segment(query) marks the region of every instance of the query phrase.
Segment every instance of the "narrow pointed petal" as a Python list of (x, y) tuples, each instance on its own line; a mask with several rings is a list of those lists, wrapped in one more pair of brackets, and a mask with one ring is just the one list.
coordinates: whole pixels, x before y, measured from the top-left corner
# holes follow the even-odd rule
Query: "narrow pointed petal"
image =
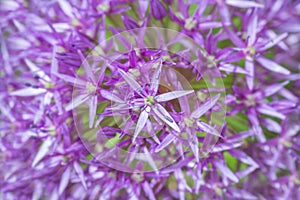
[(286, 116), (279, 112), (274, 109), (274, 108), (264, 104), (265, 105), (260, 105), (257, 109), (257, 111), (263, 114), (275, 117), (281, 119), (285, 119), (286, 117)]
[(168, 101), (181, 97), (188, 95), (194, 92), (194, 90), (184, 90), (180, 91), (174, 91), (162, 94), (156, 96), (155, 98), (157, 102), (164, 102)]
[(229, 151), (231, 155), (235, 157), (244, 163), (248, 165), (249, 165), (253, 166), (258, 167), (258, 165), (252, 158), (242, 151), (241, 151), (237, 149), (233, 149)]
[(82, 63), (83, 66), (86, 74), (86, 76), (90, 82), (91, 81), (93, 84), (97, 84), (96, 83), (93, 71), (92, 70), (92, 69), (87, 60), (81, 52), (82, 51), (78, 50), (78, 53), (81, 59)]
[[(183, 97), (179, 97), (178, 99), (180, 106), (182, 112), (186, 115), (190, 115), (190, 107), (189, 102), (187, 96), (181, 96)], [(177, 80), (177, 85), (178, 89), (183, 90), (183, 88), (180, 82), (178, 81)]]
[(75, 161), (73, 164), (75, 170), (78, 175), (79, 178), (85, 190), (87, 190), (87, 184), (86, 186), (85, 176), (82, 168), (79, 164), (79, 163)]
[(48, 137), (43, 143), (40, 148), (32, 163), (32, 167), (35, 167), (37, 164), (39, 162), (45, 157), (50, 150), (50, 148), (54, 141), (53, 138)]
[(163, 140), (156, 148), (155, 151), (156, 153), (162, 150), (167, 146), (173, 141), (177, 138), (172, 134), (168, 134)]
[(120, 69), (118, 69), (118, 71), (124, 79), (132, 89), (140, 94), (142, 93), (142, 89), (140, 88), (142, 88), (138, 82), (130, 75), (124, 71)]
[(254, 86), (254, 66), (253, 59), (249, 56), (247, 56), (245, 60), (245, 67), (248, 73), (246, 77), (246, 79), (247, 85), (250, 90), (253, 90)]
[(97, 96), (93, 96), (90, 98), (89, 109), (89, 128), (92, 128), (95, 120), (96, 112), (97, 108), (98, 98)]
[(113, 92), (105, 90), (101, 90), (100, 93), (102, 97), (111, 101), (119, 103), (124, 103), (124, 100), (121, 99), (117, 96), (113, 94)]
[(68, 184), (70, 179), (71, 169), (72, 168), (68, 167), (67, 168), (62, 175), (61, 180), (59, 185), (59, 189), (58, 190), (60, 196), (64, 191), (66, 188)]
[(158, 173), (158, 169), (155, 163), (155, 162), (152, 157), (150, 153), (147, 148), (146, 146), (144, 149), (144, 154), (142, 154), (146, 157), (146, 161), (148, 161), (148, 163), (156, 173)]
[(27, 97), (31, 96), (35, 96), (45, 93), (47, 90), (43, 88), (37, 88), (27, 87), (29, 88), (25, 88), (18, 90), (15, 91), (10, 93), (10, 95), (15, 96)]
[(158, 65), (154, 73), (151, 81), (150, 90), (152, 91), (152, 95), (156, 95), (157, 91), (159, 86), (161, 73), (162, 67), (162, 60), (160, 60)]
[(225, 71), (230, 73), (231, 72), (245, 74), (247, 74), (247, 71), (240, 67), (236, 66), (235, 66), (231, 64), (226, 63), (226, 64), (221, 65), (219, 68), (220, 70)]
[(209, 125), (203, 122), (199, 121), (197, 121), (197, 123), (198, 127), (204, 131), (204, 132), (217, 136), (222, 138), (222, 137), (219, 131), (216, 130), (216, 129)]
[(256, 59), (264, 68), (265, 68), (271, 71), (287, 75), (291, 74), (290, 73), (290, 71), (278, 64), (273, 61), (272, 61), (261, 56)]
[(200, 117), (213, 107), (217, 102), (220, 97), (220, 94), (217, 94), (217, 95), (210, 99), (205, 102), (201, 105), (195, 110), (192, 112), (191, 117), (192, 118), (198, 119)]
[(186, 128), (186, 130), (188, 137), (188, 141), (194, 155), (197, 163), (198, 161), (199, 163), (199, 154), (198, 139), (196, 135), (196, 132), (188, 128), (187, 130)]
[(220, 161), (216, 161), (215, 163), (214, 161), (215, 166), (219, 169), (223, 176), (227, 177), (228, 178), (234, 182), (236, 183), (240, 180), (238, 178), (226, 165)]
[(116, 105), (115, 106), (109, 107), (105, 110), (109, 111), (119, 111), (132, 109), (132, 107), (124, 103)]
[(264, 51), (270, 48), (271, 48), (279, 43), (288, 36), (288, 33), (284, 33), (276, 37), (270, 41), (260, 48), (259, 47), (259, 51)]
[(54, 75), (65, 81), (73, 84), (73, 86), (77, 86), (86, 87), (87, 83), (87, 82), (77, 78), (72, 77), (67, 75), (56, 73), (54, 73)]
[(272, 95), (276, 93), (283, 88), (285, 88), (283, 87), (289, 83), (289, 81), (285, 81), (285, 82), (279, 84), (275, 84), (270, 86), (268, 86), (261, 91), (255, 93), (255, 96), (260, 96), (267, 97)]
[(149, 200), (156, 200), (155, 196), (151, 187), (147, 181), (144, 181), (142, 185), (145, 193), (147, 196)]
[(259, 123), (259, 120), (257, 116), (256, 110), (254, 108), (250, 108), (247, 113), (248, 115), (248, 117), (252, 125), (254, 133), (255, 133), (261, 142), (264, 142), (266, 139), (264, 135), (261, 127)]
[[(147, 111), (147, 108), (143, 110), (140, 114), (139, 118), (137, 122), (136, 128), (133, 136), (133, 142), (135, 142), (135, 140), (139, 133), (141, 132), (145, 125), (147, 121), (149, 114)], [(148, 108), (150, 108), (149, 106)]]
[(159, 104), (156, 104), (153, 108), (154, 113), (163, 121), (176, 131), (179, 132), (180, 132), (180, 128), (178, 126), (175, 121), (164, 107)]
[(258, 22), (258, 18), (257, 14), (256, 9), (254, 10), (252, 15), (248, 26), (247, 25), (248, 30), (247, 28), (247, 34), (249, 38), (248, 42), (248, 46), (253, 46), (254, 42), (255, 44), (256, 36)]
[(224, 28), (227, 33), (229, 38), (237, 47), (241, 48), (245, 47), (245, 44), (244, 43), (235, 32), (230, 29), (226, 26), (224, 26)]
[(66, 105), (65, 110), (68, 111), (72, 110), (80, 105), (89, 99), (89, 96), (85, 94), (84, 95), (80, 95), (72, 99), (71, 102), (70, 102)]
[(226, 3), (231, 6), (242, 8), (254, 8), (254, 7), (258, 8), (262, 8), (265, 6), (262, 4), (260, 4), (256, 2), (247, 0), (226, 0)]

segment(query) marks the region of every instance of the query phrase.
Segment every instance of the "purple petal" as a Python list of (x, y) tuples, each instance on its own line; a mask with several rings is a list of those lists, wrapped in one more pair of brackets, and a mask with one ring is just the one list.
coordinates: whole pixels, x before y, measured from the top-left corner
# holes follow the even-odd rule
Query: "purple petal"
[(10, 95), (15, 96), (27, 97), (30, 96), (36, 96), (44, 93), (48, 91), (47, 90), (43, 88), (37, 88), (27, 87), (29, 88), (25, 88), (18, 90), (15, 91), (10, 93)]
[[(254, 10), (247, 27), (247, 34), (249, 38), (248, 43), (247, 45), (251, 47), (255, 43), (256, 37), (257, 28), (258, 22), (258, 18), (256, 10)], [(244, 0), (243, 2), (245, 2)]]
[(96, 84), (95, 78), (94, 75), (94, 71), (93, 73), (92, 69), (87, 60), (81, 52), (82, 51), (78, 50), (78, 53), (81, 59), (85, 72), (89, 81), (91, 81), (95, 86)]
[(43, 143), (40, 148), (35, 157), (32, 163), (32, 167), (35, 167), (39, 161), (43, 159), (46, 154), (47, 156), (47, 154), (50, 150), (50, 148), (54, 141), (54, 138), (52, 138), (48, 137)]
[(96, 114), (98, 99), (98, 97), (97, 96), (93, 96), (90, 98), (89, 109), (89, 128), (92, 128), (93, 126)]
[(280, 119), (284, 119), (286, 118), (285, 115), (284, 115), (281, 113), (277, 111), (272, 107), (269, 106), (265, 104), (264, 104), (262, 105), (261, 105), (257, 108), (258, 112), (262, 113), (263, 114), (275, 117)]
[(172, 134), (171, 133), (167, 135), (160, 144), (156, 147), (155, 151), (156, 153), (162, 150), (167, 146), (173, 141), (177, 138)]
[(243, 0), (226, 0), (226, 4), (230, 5), (231, 6), (242, 8), (254, 8), (252, 7), (260, 8), (264, 8), (264, 5), (262, 4), (257, 3), (253, 1)]
[(100, 93), (102, 97), (111, 101), (119, 103), (124, 103), (124, 100), (120, 99), (118, 96), (114, 95), (112, 91), (102, 90), (100, 90)]
[(222, 162), (221, 161), (217, 161), (213, 163), (215, 164), (215, 166), (219, 169), (223, 176), (227, 177), (228, 178), (234, 182), (237, 183), (239, 180), (237, 176)]
[(150, 3), (151, 8), (151, 12), (154, 18), (158, 20), (160, 20), (164, 18), (167, 14), (166, 10), (162, 3), (158, 0), (151, 0)]
[(71, 102), (70, 102), (66, 105), (65, 110), (68, 111), (72, 110), (78, 106), (85, 102), (89, 99), (89, 95), (83, 94), (85, 95), (80, 95), (72, 99)]
[(261, 91), (256, 92), (255, 95), (256, 96), (260, 96), (267, 97), (272, 95), (276, 93), (280, 90), (286, 85), (290, 82), (289, 81), (285, 81), (285, 82), (278, 84), (276, 84), (268, 86)]
[(67, 167), (62, 175), (61, 180), (59, 185), (59, 189), (58, 190), (60, 196), (64, 191), (66, 188), (68, 184), (70, 179), (71, 169), (70, 167)]
[(235, 66), (231, 64), (225, 63), (227, 64), (222, 64), (219, 68), (220, 70), (228, 72), (232, 72), (244, 74), (247, 74), (247, 71), (240, 67), (236, 66)]
[(143, 187), (144, 191), (147, 196), (148, 199), (151, 200), (156, 200), (155, 196), (152, 189), (147, 181), (144, 181), (142, 185), (143, 185)]
[(205, 132), (211, 134), (222, 138), (222, 137), (219, 131), (216, 130), (216, 129), (209, 125), (203, 122), (199, 121), (196, 122), (199, 128)]
[(271, 71), (287, 75), (291, 74), (290, 73), (290, 71), (278, 64), (273, 61), (267, 59), (261, 56), (256, 59), (262, 66)]
[(174, 91), (166, 93), (161, 94), (156, 96), (155, 99), (158, 102), (164, 102), (168, 101), (181, 97), (188, 95), (194, 92), (194, 90), (183, 90), (181, 91)]
[(261, 142), (264, 142), (266, 140), (259, 122), (259, 120), (257, 116), (256, 110), (254, 108), (250, 108), (247, 113), (248, 115), (248, 117), (253, 127), (254, 133), (257, 135)]
[(246, 77), (247, 87), (248, 85), (249, 90), (253, 90), (254, 86), (254, 66), (253, 59), (249, 56), (247, 56), (245, 62), (245, 67), (248, 73)]
[(158, 117), (172, 128), (176, 131), (179, 132), (180, 132), (180, 128), (178, 126), (175, 121), (164, 107), (159, 104), (155, 104), (153, 108), (153, 110)]
[(140, 114), (136, 127), (133, 137), (133, 142), (135, 142), (135, 140), (139, 133), (141, 132), (145, 125), (148, 119), (149, 114), (149, 110), (147, 110), (151, 108), (149, 106), (145, 108)]
[(155, 162), (152, 157), (147, 148), (146, 146), (144, 149), (144, 154), (141, 155), (146, 157), (145, 158), (145, 159), (155, 172), (158, 173), (158, 169), (155, 163)]
[(84, 174), (83, 170), (79, 164), (79, 163), (75, 161), (73, 164), (75, 170), (78, 175), (79, 178), (85, 190), (87, 190), (87, 187)]
[(199, 150), (198, 143), (199, 145), (198, 139), (196, 133), (196, 131), (192, 130), (188, 128), (187, 130), (186, 128), (186, 130), (188, 137), (188, 141), (194, 155), (197, 163), (198, 161), (199, 163)]
[(67, 75), (56, 73), (54, 73), (54, 75), (67, 82), (71, 83), (75, 86), (87, 87), (86, 86), (87, 82), (77, 78), (72, 77)]
[(272, 39), (267, 43), (263, 46), (259, 48), (259, 51), (264, 51), (278, 44), (279, 43), (289, 35), (286, 33), (284, 33), (278, 36), (273, 39)]
[(118, 69), (118, 71), (124, 79), (133, 90), (138, 92), (140, 95), (141, 91), (141, 87), (142, 88), (138, 82), (136, 82), (136, 80), (130, 75), (124, 71), (120, 69)]
[(154, 73), (151, 81), (150, 90), (152, 91), (152, 95), (156, 95), (157, 91), (159, 86), (161, 73), (162, 67), (162, 61), (161, 59)]
[(192, 118), (198, 119), (200, 117), (213, 107), (217, 102), (220, 97), (220, 94), (217, 94), (217, 95), (210, 99), (206, 101), (197, 108), (197, 109), (192, 112), (191, 117)]

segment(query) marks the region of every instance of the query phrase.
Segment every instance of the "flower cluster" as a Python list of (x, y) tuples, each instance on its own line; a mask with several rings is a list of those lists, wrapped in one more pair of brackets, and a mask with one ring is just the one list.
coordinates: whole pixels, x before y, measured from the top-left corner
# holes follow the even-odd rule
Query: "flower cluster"
[(71, 0), (45, 1), (5, 0), (0, 3), (0, 197), (5, 200), (18, 199), (199, 199), (300, 199), (300, 106), (299, 102), (300, 90), (300, 2), (291, 0)]

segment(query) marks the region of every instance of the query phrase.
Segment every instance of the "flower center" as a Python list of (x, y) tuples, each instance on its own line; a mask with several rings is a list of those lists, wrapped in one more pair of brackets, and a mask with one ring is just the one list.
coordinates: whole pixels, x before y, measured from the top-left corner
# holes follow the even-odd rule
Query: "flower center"
[(148, 105), (152, 105), (156, 102), (155, 101), (153, 96), (148, 96), (148, 97), (144, 99), (145, 104)]
[(252, 95), (250, 94), (248, 95), (247, 96), (247, 100), (246, 98), (245, 104), (248, 106), (254, 106), (256, 104), (255, 99), (256, 98)]
[(184, 28), (188, 30), (193, 30), (191, 29), (195, 28), (196, 24), (197, 26), (197, 21), (192, 18), (188, 18), (185, 22)]
[(91, 83), (87, 83), (86, 88), (87, 93), (90, 94), (96, 92), (97, 88)]
[(256, 48), (252, 46), (251, 46), (247, 48), (247, 52), (252, 56), (254, 56), (256, 53)]
[(187, 127), (192, 127), (194, 123), (194, 119), (190, 118), (184, 118), (184, 122)]
[(107, 3), (102, 3), (97, 6), (97, 10), (100, 11), (106, 12), (110, 10), (110, 5)]

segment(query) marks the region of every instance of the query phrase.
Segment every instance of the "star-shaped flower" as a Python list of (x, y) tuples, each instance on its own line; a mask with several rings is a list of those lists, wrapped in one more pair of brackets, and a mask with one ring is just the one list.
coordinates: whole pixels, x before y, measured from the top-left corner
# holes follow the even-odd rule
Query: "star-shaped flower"
[(183, 96), (188, 95), (194, 92), (193, 90), (178, 90), (165, 93), (161, 94), (157, 94), (159, 86), (162, 69), (162, 61), (160, 61), (152, 77), (150, 85), (147, 91), (130, 75), (121, 69), (117, 69), (120, 74), (128, 84), (140, 97), (135, 99), (133, 105), (120, 99), (116, 99), (115, 95), (113, 99), (113, 94), (108, 94), (107, 91), (101, 91), (102, 95), (103, 96), (108, 99), (117, 102), (122, 103), (111, 109), (131, 109), (135, 107), (141, 107), (141, 112), (138, 118), (136, 127), (134, 132), (133, 139), (133, 143), (136, 139), (136, 138), (145, 126), (150, 114), (158, 118), (168, 125), (177, 132), (180, 132), (180, 129), (175, 121), (171, 115), (164, 107), (161, 103), (169, 101)]

